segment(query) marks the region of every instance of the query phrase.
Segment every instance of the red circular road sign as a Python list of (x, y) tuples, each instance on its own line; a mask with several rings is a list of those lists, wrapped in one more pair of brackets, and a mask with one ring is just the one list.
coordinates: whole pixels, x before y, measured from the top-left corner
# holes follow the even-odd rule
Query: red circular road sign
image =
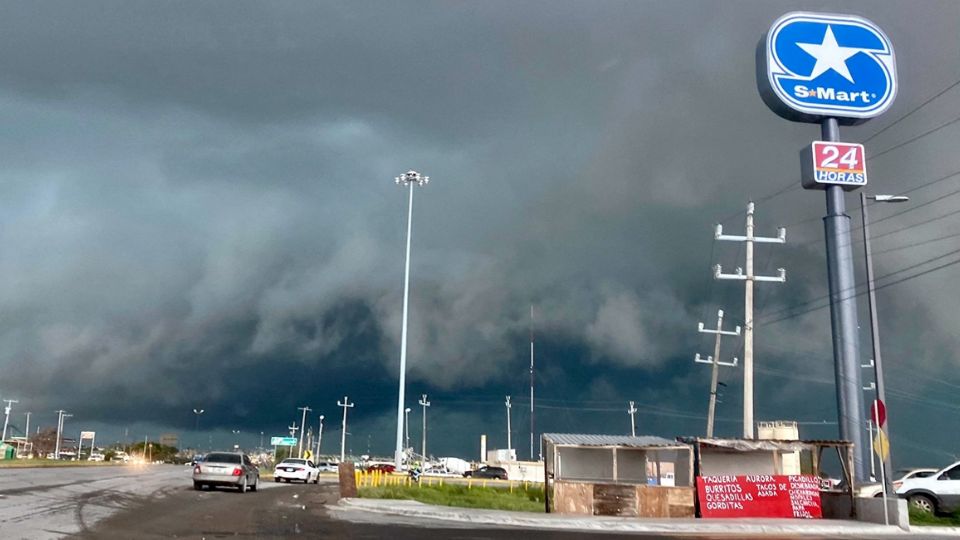
[(884, 403), (878, 399), (874, 401), (871, 407), (871, 418), (875, 425), (881, 427), (885, 424), (886, 418), (886, 412)]

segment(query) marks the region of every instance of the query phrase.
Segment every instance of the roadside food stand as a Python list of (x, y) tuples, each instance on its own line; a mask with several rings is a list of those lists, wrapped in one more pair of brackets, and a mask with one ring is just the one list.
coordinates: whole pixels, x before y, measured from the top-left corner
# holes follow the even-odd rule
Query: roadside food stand
[[(693, 453), (693, 471), (697, 486), (696, 509), (697, 517), (747, 517), (846, 518), (854, 516), (855, 509), (852, 473), (853, 467), (853, 444), (847, 441), (827, 440), (798, 441), (788, 440), (752, 440), (685, 437), (677, 440), (691, 446)], [(836, 451), (843, 477), (839, 489), (821, 483), (821, 465), (825, 451)]]
[(544, 433), (546, 511), (564, 514), (628, 516), (637, 517), (694, 517), (693, 454), (689, 444), (652, 436), (629, 436)]

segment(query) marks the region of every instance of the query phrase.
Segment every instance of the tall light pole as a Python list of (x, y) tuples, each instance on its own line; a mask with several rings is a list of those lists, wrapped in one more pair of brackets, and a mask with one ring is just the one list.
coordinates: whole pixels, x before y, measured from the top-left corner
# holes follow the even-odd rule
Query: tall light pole
[[(864, 244), (870, 325), (872, 342), (873, 364), (875, 383), (876, 399), (886, 407), (885, 389), (879, 340), (879, 332), (871, 248), (869, 238), (869, 220), (866, 199), (870, 198), (877, 202), (894, 203), (907, 202), (910, 198), (905, 196), (883, 195), (868, 196), (861, 190), (860, 197)], [(889, 450), (886, 455), (881, 457), (883, 462), (884, 478), (887, 493), (894, 493), (890, 473), (892, 472), (890, 455)], [(884, 435), (889, 439), (889, 418), (887, 418), (887, 424)], [(884, 426), (878, 426), (879, 431)]]
[(322, 438), (323, 430), (323, 421), (325, 417), (324, 415), (319, 415), (319, 424), (317, 444), (316, 449), (315, 456), (318, 458), (320, 455)]
[(206, 411), (203, 409), (194, 408), (193, 412), (195, 415), (195, 433), (198, 441), (197, 446), (197, 450), (199, 451), (201, 444), (199, 441), (200, 436), (199, 432), (199, 428), (200, 416)]
[(430, 403), (427, 399), (427, 394), (422, 394), (422, 398), (418, 402), (422, 408), (422, 456), (425, 461), (427, 457), (426, 450), (426, 436), (427, 432), (426, 411), (427, 407), (430, 407)]
[(405, 449), (410, 447), (409, 434), (409, 413), (411, 412), (411, 408), (404, 408), (405, 420)]
[(303, 458), (303, 446), (306, 432), (305, 428), (306, 424), (306, 413), (313, 410), (307, 406), (303, 407), (298, 407), (297, 410), (302, 410), (301, 432), (301, 436), (299, 441), (298, 450), (298, 458)]
[(505, 401), (506, 414), (507, 422), (507, 447), (508, 453), (512, 448), (512, 440), (511, 417), (511, 396), (507, 395)]
[(343, 402), (337, 401), (338, 406), (343, 407), (342, 435), (341, 438), (341, 451), (340, 460), (342, 463), (345, 459), (345, 445), (347, 429), (347, 409), (354, 407), (354, 403), (349, 403), (347, 396), (344, 396)]
[(11, 412), (12, 408), (12, 404), (20, 402), (17, 400), (7, 399), (9, 400), (4, 400), (7, 404), (4, 409), (5, 415), (4, 425), (3, 427), (2, 436), (0, 436), (0, 443), (6, 440), (6, 434), (8, 426), (9, 420), (9, 416)]
[(395, 457), (395, 468), (400, 469), (402, 465), (403, 426), (405, 402), (405, 378), (407, 339), (409, 287), (410, 261), (410, 252), (412, 229), (412, 214), (414, 185), (425, 186), (428, 182), (430, 177), (421, 175), (413, 169), (395, 178), (396, 184), (409, 188), (409, 195), (407, 229), (403, 303), (402, 318), (400, 368), (399, 373), (399, 387)]

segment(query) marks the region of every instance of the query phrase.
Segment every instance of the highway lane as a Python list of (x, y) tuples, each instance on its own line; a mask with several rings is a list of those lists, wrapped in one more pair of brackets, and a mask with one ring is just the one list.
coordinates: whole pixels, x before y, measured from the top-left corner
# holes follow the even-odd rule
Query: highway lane
[(100, 467), (17, 468), (0, 468), (0, 538), (55, 539), (84, 532), (101, 520), (116, 513), (162, 499), (179, 490), (192, 489), (190, 467), (169, 465), (119, 465)]

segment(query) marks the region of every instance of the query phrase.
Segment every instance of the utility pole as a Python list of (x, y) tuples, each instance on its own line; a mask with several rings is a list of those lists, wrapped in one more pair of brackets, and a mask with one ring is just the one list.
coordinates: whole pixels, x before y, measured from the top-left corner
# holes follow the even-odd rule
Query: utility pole
[(319, 415), (319, 425), (317, 443), (316, 452), (314, 456), (319, 457), (321, 449), (322, 438), (323, 430), (323, 421), (325, 417), (324, 415)]
[(24, 434), (27, 440), (28, 445), (29, 444), (30, 422), (31, 411), (27, 411), (25, 414), (26, 417)]
[(411, 408), (408, 407), (404, 409), (405, 421), (405, 449), (410, 448), (409, 431), (409, 413), (411, 412)]
[(702, 360), (698, 352), (695, 356), (695, 362), (712, 364), (710, 393), (706, 434), (706, 438), (712, 438), (714, 433), (715, 414), (717, 395), (717, 390), (719, 379), (719, 365), (736, 367), (738, 360), (735, 356), (733, 362), (729, 363), (720, 362), (719, 358), (721, 341), (722, 335), (739, 336), (741, 331), (740, 327), (736, 326), (734, 331), (726, 331), (722, 330), (724, 312), (722, 309), (718, 311), (717, 329), (705, 329), (703, 321), (699, 323), (698, 330), (701, 333), (716, 334), (713, 356), (708, 356), (706, 360)]
[(3, 427), (2, 436), (0, 436), (0, 443), (3, 443), (6, 439), (6, 434), (8, 426), (9, 420), (9, 416), (11, 412), (12, 408), (12, 404), (20, 402), (17, 400), (8, 399), (3, 401), (7, 404), (4, 409), (5, 415), (4, 425)]
[(347, 409), (354, 407), (354, 403), (349, 403), (347, 396), (344, 396), (343, 402), (337, 401), (337, 405), (343, 408), (342, 434), (341, 441), (341, 451), (340, 460), (342, 463), (345, 459), (345, 448), (347, 428)]
[(426, 449), (426, 438), (427, 430), (426, 411), (427, 407), (430, 407), (430, 403), (427, 399), (427, 394), (422, 394), (421, 398), (418, 402), (422, 408), (422, 456), (425, 462), (427, 458)]
[(777, 276), (755, 276), (754, 271), (754, 243), (785, 243), (786, 229), (782, 227), (778, 228), (778, 237), (754, 237), (754, 204), (751, 200), (747, 205), (746, 224), (746, 236), (726, 235), (722, 234), (722, 224), (716, 224), (715, 240), (746, 242), (746, 274), (738, 267), (734, 274), (723, 274), (721, 265), (717, 264), (714, 268), (715, 279), (726, 280), (740, 280), (745, 282), (744, 337), (743, 430), (744, 438), (754, 439), (753, 338), (754, 325), (753, 314), (753, 282), (785, 282), (786, 278), (785, 270), (779, 267)]
[(412, 230), (412, 216), (414, 185), (425, 186), (428, 182), (430, 177), (422, 175), (416, 171), (411, 170), (395, 178), (395, 182), (403, 187), (409, 188), (408, 218), (407, 223), (406, 249), (402, 319), (400, 367), (399, 374), (399, 387), (395, 455), (395, 466), (398, 471), (402, 465), (403, 410), (405, 407), (405, 380), (407, 341), (410, 262), (410, 253)]
[[(297, 410), (301, 410), (303, 412), (302, 417), (301, 426), (306, 426), (306, 413), (313, 410), (307, 406), (303, 407), (298, 407)], [(303, 457), (304, 432), (301, 428), (301, 436), (299, 441), (298, 452), (298, 457), (301, 458)]]
[(295, 437), (297, 432), (299, 428), (294, 421), (291, 425), (292, 426), (288, 426), (288, 430), (290, 431), (290, 435), (291, 437)]
[(530, 366), (529, 370), (530, 380), (530, 460), (534, 462), (534, 448), (535, 429), (534, 388), (534, 336), (533, 329), (534, 319), (533, 306), (531, 303), (530, 310)]
[(507, 419), (507, 449), (508, 451), (512, 449), (511, 418), (511, 397), (508, 395), (505, 402)]
[(627, 411), (630, 416), (631, 428), (631, 436), (636, 438), (636, 433), (635, 414), (637, 411), (634, 401), (629, 401), (629, 407)]

